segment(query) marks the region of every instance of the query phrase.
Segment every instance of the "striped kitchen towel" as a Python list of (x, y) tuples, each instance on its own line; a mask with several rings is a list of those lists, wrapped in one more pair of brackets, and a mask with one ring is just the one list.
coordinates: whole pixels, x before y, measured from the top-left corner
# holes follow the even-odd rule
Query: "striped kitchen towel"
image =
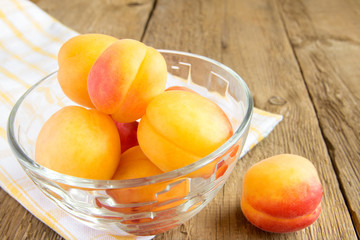
[[(66, 239), (117, 239), (117, 237), (90, 228), (75, 220), (45, 197), (27, 176), (12, 153), (6, 139), (6, 125), (9, 114), (17, 99), (32, 85), (47, 75), (57, 70), (57, 53), (61, 45), (67, 40), (78, 33), (66, 27), (44, 12), (28, 0), (0, 0), (0, 87), (0, 186), (34, 215)], [(255, 109), (249, 135), (244, 147), (243, 155), (269, 134), (278, 123), (282, 120), (282, 116)], [(152, 237), (130, 237), (128, 239), (151, 239)]]

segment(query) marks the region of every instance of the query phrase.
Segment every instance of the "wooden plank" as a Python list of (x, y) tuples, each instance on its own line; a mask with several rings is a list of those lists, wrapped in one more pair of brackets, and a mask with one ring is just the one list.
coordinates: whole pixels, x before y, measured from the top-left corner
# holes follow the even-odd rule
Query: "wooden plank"
[[(305, 12), (292, 19), (288, 17), (285, 6), (294, 7), (289, 2), (263, 1), (238, 1), (234, 0), (220, 1), (211, 0), (207, 1), (158, 1), (144, 41), (156, 47), (174, 49), (198, 53), (223, 62), (241, 74), (248, 83), (254, 95), (255, 105), (263, 109), (284, 114), (284, 120), (271, 135), (241, 160), (223, 189), (209, 206), (193, 219), (176, 229), (157, 237), (159, 239), (290, 239), (356, 239), (355, 233), (337, 182), (326, 147), (321, 135), (328, 136), (324, 132), (324, 125), (315, 97), (318, 93), (309, 87), (309, 81), (297, 49), (303, 42), (297, 42), (297, 35), (291, 35), (292, 28), (298, 27), (296, 23), (308, 23), (306, 17), (316, 17), (315, 21), (325, 22), (323, 15), (330, 14), (319, 7), (337, 9), (338, 6), (333, 4), (318, 5), (309, 1), (304, 4), (318, 10), (317, 14)], [(324, 187), (323, 213), (318, 221), (309, 228), (295, 233), (278, 235), (265, 233), (256, 229), (245, 220), (239, 207), (242, 177), (246, 169), (259, 160), (283, 152), (290, 152), (305, 156), (315, 163), (319, 171)], [(101, 32), (120, 37), (141, 39), (146, 21), (145, 16), (149, 16), (152, 2), (146, 1), (60, 1), (40, 0), (35, 2), (41, 7), (63, 23), (82, 33), (89, 32)], [(5, 238), (54, 239), (56, 234), (32, 216), (13, 199), (0, 190), (0, 199), (2, 203), (0, 215), (4, 223), (5, 214), (12, 213), (10, 224), (0, 224), (0, 233), (6, 232)], [(322, 60), (317, 66), (325, 71), (318, 71), (318, 76), (325, 77), (329, 58), (334, 54), (344, 62), (339, 71), (336, 60), (329, 61), (333, 68), (330, 75), (339, 78), (352, 79), (343, 83), (352, 93), (352, 97), (346, 96), (345, 103), (353, 97), (358, 103), (358, 88), (356, 84), (359, 70), (350, 66), (354, 58), (345, 58), (340, 50), (317, 56)], [(354, 35), (337, 35), (338, 40), (352, 42), (351, 47), (345, 49), (345, 53), (357, 51), (358, 39), (354, 23)], [(340, 154), (344, 147), (338, 143), (348, 141), (347, 135), (329, 147), (331, 159), (334, 159), (332, 151)], [(350, 14), (359, 10), (356, 1), (346, 1)], [(352, 185), (358, 177), (344, 174), (341, 178), (354, 177), (347, 179)], [(329, 89), (342, 97), (344, 87), (340, 84), (340, 90)], [(296, 54), (294, 57), (285, 29), (289, 32), (290, 40)], [(345, 25), (337, 25), (330, 22), (339, 33)], [(308, 34), (309, 28), (301, 28), (297, 33)], [(336, 18), (330, 21), (349, 21), (333, 14)], [(325, 26), (316, 24), (316, 32), (320, 31)], [(308, 93), (312, 97), (315, 104), (315, 111)], [(352, 191), (356, 201), (358, 191)], [(306, 86), (300, 72), (304, 72)], [(311, 45), (316, 50), (320, 43)], [(148, 10), (138, 10), (146, 5)], [(321, 133), (318, 128), (319, 123), (323, 129)], [(355, 122), (354, 132), (359, 129)], [(329, 121), (328, 132), (333, 123)], [(310, 77), (312, 71), (310, 66), (308, 69)], [(14, 215), (12, 211), (21, 211)], [(300, 62), (300, 70), (296, 60)], [(324, 3), (318, 0), (313, 2)], [(344, 47), (337, 44), (333, 46)], [(354, 149), (359, 149), (357, 144)], [(357, 165), (352, 166), (359, 169)]]
[(1, 205), (0, 210), (0, 217), (1, 221), (0, 228), (0, 233), (1, 239), (47, 239), (51, 240), (56, 239), (60, 239), (58, 234), (46, 225), (40, 221), (24, 208), (14, 199), (11, 197), (4, 191), (0, 188), (0, 201)]
[[(41, 0), (34, 1), (38, 6), (65, 25), (81, 33), (88, 33), (92, 32), (99, 33), (105, 33), (120, 38), (131, 38), (140, 40), (143, 33), (154, 2), (153, 0), (119, 1), (111, 1), (93, 0), (89, 1), (85, 0), (67, 0), (63, 1)], [(0, 190), (0, 217), (1, 221), (0, 228), (0, 239), (62, 239), (59, 235), (46, 225), (41, 222), (24, 208), (20, 204), (1, 189)]]
[[(295, 56), (289, 42), (279, 10), (279, 4), (275, 1), (238, 1), (234, 0), (220, 1), (181, 1), (159, 0), (156, 7), (144, 38), (144, 42), (159, 48), (174, 49), (198, 53), (218, 60), (229, 66), (242, 75), (248, 84), (254, 96), (255, 105), (263, 109), (283, 114), (284, 120), (273, 133), (240, 161), (223, 189), (210, 204), (191, 220), (172, 231), (159, 235), (156, 239), (290, 239), (356, 239), (356, 234), (344, 200), (321, 132), (319, 128), (319, 122)], [(317, 166), (324, 189), (323, 210), (317, 222), (310, 227), (298, 232), (286, 234), (270, 234), (257, 229), (247, 222), (241, 212), (239, 203), (240, 199), (242, 176), (249, 167), (261, 159), (285, 152), (305, 156)]]
[(105, 33), (120, 38), (130, 38), (140, 40), (142, 36), (149, 16), (153, 7), (154, 0), (121, 0), (123, 1), (113, 0), (104, 1), (98, 0), (75, 0), (52, 1), (50, 0), (33, 0), (38, 6), (65, 25), (80, 33)]
[[(337, 172), (358, 236), (360, 236), (360, 203), (359, 199), (360, 187), (360, 121), (360, 109), (359, 105), (360, 99), (360, 70), (359, 66), (360, 54), (360, 30), (359, 26), (360, 18), (359, 12), (360, 8), (360, 2), (351, 0), (293, 1), (281, 1), (281, 11), (284, 17), (285, 25), (298, 60), (317, 113), (321, 129), (325, 139), (334, 166)], [(332, 16), (326, 18), (322, 16)]]

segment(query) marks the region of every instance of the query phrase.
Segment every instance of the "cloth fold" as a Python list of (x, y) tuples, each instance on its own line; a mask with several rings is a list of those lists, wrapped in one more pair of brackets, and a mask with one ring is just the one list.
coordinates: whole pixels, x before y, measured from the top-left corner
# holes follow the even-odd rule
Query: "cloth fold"
[[(2, 0), (0, 12), (0, 136), (0, 186), (34, 215), (66, 239), (118, 239), (118, 237), (90, 228), (75, 220), (44, 196), (24, 172), (12, 153), (6, 139), (6, 125), (9, 114), (16, 101), (28, 88), (47, 75), (57, 70), (57, 53), (63, 43), (70, 38), (78, 34), (60, 23), (28, 0)], [(245, 154), (272, 131), (275, 126), (282, 120), (282, 116), (263, 111), (255, 108), (249, 134), (241, 156)], [(153, 237), (131, 237), (128, 239), (150, 239)]]

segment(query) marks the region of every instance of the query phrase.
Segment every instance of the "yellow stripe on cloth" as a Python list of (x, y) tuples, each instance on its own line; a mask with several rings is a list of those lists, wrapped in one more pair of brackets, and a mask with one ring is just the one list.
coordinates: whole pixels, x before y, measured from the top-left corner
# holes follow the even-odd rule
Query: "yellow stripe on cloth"
[(42, 73), (43, 74), (47, 75), (48, 73), (42, 70), (37, 66), (33, 64), (23, 60), (23, 58), (16, 54), (15, 54), (6, 48), (4, 46), (2, 42), (0, 42), (0, 48), (11, 57), (17, 60), (31, 68), (36, 70)]
[(30, 88), (31, 86), (31, 85), (27, 83), (17, 76), (5, 68), (4, 69), (1, 65), (0, 67), (0, 73), (1, 73), (7, 77), (13, 80), (14, 80), (25, 87), (26, 88)]
[(250, 131), (254, 132), (258, 135), (257, 142), (260, 142), (263, 138), (264, 140), (264, 137), (261, 131), (255, 127), (251, 126), (253, 127), (250, 127)]
[(23, 33), (18, 30), (9, 20), (2, 10), (0, 8), (0, 20), (1, 18), (4, 22), (12, 31), (17, 38), (20, 39), (28, 46), (34, 51), (42, 54), (51, 58), (56, 59), (57, 59), (57, 57), (56, 55), (45, 51), (41, 48), (37, 46), (28, 40), (23, 34)]
[[(0, 97), (1, 97), (0, 101), (5, 102), (3, 103), (10, 105), (8, 106), (13, 106), (14, 104), (14, 102), (10, 99), (8, 95), (2, 92), (0, 92)], [(2, 99), (4, 100), (1, 100)]]
[(32, 18), (26, 10), (19, 2), (18, 0), (12, 0), (15, 5), (16, 6), (18, 10), (20, 10), (22, 14), (24, 14), (27, 18), (32, 24), (35, 28), (45, 36), (51, 40), (55, 42), (57, 42), (61, 44), (64, 42), (58, 38), (55, 37), (51, 35), (43, 29), (41, 25)]
[(23, 190), (21, 186), (19, 186), (13, 178), (8, 174), (7, 173), (1, 165), (0, 166), (0, 170), (2, 173), (0, 176), (1, 181), (4, 182), (7, 187), (8, 191), (11, 194), (16, 198), (21, 200), (21, 203), (25, 205), (32, 213), (40, 219), (46, 224), (50, 227), (54, 229), (58, 232), (64, 236), (68, 236), (72, 239), (77, 239), (70, 232), (65, 229), (61, 227), (60, 228), (61, 224), (59, 224), (57, 219), (56, 219), (46, 212), (43, 211), (41, 206), (40, 206), (34, 201), (32, 201), (32, 197), (28, 195), (26, 191)]
[(258, 108), (254, 108), (254, 113), (256, 113), (260, 115), (269, 117), (278, 119), (278, 120), (282, 119), (282, 116), (280, 115), (275, 114), (262, 110)]
[(0, 137), (4, 139), (6, 139), (7, 136), (6, 133), (5, 129), (2, 127), (0, 127)]
[(249, 131), (249, 133), (242, 151), (241, 156), (241, 157), (244, 155), (254, 147), (268, 135), (278, 123), (282, 120), (282, 116), (277, 114), (270, 113), (257, 108), (254, 108), (253, 115)]

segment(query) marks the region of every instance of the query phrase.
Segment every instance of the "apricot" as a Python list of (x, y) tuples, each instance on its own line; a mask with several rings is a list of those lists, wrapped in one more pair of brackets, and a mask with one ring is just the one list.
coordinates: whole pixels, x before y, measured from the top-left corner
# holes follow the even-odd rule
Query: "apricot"
[(58, 53), (58, 62), (59, 68), (57, 77), (60, 85), (65, 95), (75, 102), (86, 107), (94, 107), (90, 99), (87, 88), (87, 80), (89, 72), (96, 59), (97, 59), (104, 50), (117, 40), (116, 38), (106, 35), (100, 34), (84, 34), (73, 37), (62, 45)]
[(172, 87), (167, 87), (169, 88), (165, 89), (165, 91), (180, 90), (185, 91), (189, 91), (194, 93), (198, 93), (193, 90), (189, 88), (182, 86), (170, 86)]
[(116, 126), (118, 130), (121, 141), (121, 151), (122, 153), (126, 151), (126, 150), (130, 148), (138, 145), (137, 134), (138, 122), (134, 121), (135, 122), (123, 123), (122, 123), (114, 121)]
[[(149, 203), (138, 207), (126, 207), (122, 208), (103, 206), (113, 211), (126, 212), (155, 211), (169, 208), (181, 204), (178, 200), (186, 196), (189, 191), (189, 181), (176, 179), (163, 182), (142, 186), (107, 190), (107, 193), (113, 198), (116, 203), (121, 204), (144, 203)], [(115, 173), (112, 179), (117, 180), (131, 179), (138, 178), (142, 178), (164, 173), (146, 157), (139, 146), (136, 146), (129, 149), (122, 154), (121, 160)]]
[(117, 41), (103, 52), (96, 61), (90, 71), (88, 79), (88, 89), (90, 98), (96, 109), (111, 115), (117, 122), (131, 122), (137, 120), (143, 115), (148, 104), (153, 98), (165, 90), (167, 77), (167, 69), (165, 60), (161, 54), (153, 48), (147, 46), (139, 41), (127, 39), (123, 39)]
[(265, 231), (281, 233), (297, 231), (310, 225), (317, 220), (321, 212), (322, 186), (315, 168), (313, 164), (308, 160), (300, 156), (288, 154), (282, 154), (265, 159), (254, 165), (244, 174), (243, 189), (241, 200), (241, 207), (245, 216), (252, 224)]
[(171, 171), (188, 165), (206, 156), (218, 148), (223, 144), (232, 136), (233, 132), (230, 121), (220, 107), (208, 99), (190, 91), (185, 91), (173, 90), (171, 91), (166, 91), (153, 99), (148, 106), (145, 114), (140, 121), (138, 129), (138, 139), (140, 147), (148, 158), (163, 171)]
[(122, 154), (122, 158), (112, 179), (115, 180), (119, 180), (139, 178), (147, 177), (164, 173), (146, 157), (139, 146), (134, 146), (126, 151)]
[(41, 129), (36, 142), (35, 151), (35, 161), (41, 165), (57, 172), (77, 177), (92, 179), (100, 179), (107, 180), (111, 179), (115, 172), (120, 160), (121, 148), (119, 135), (116, 127), (113, 121), (109, 116), (94, 109), (88, 109), (78, 106), (68, 106), (61, 109), (51, 116), (45, 123)]
[(214, 160), (203, 167), (196, 170), (187, 175), (188, 176), (194, 178), (201, 177), (205, 179), (207, 179), (214, 176), (215, 173), (215, 179), (217, 179), (223, 176), (228, 170), (228, 169), (232, 169), (235, 166), (234, 163), (238, 158), (240, 154), (240, 149), (238, 144), (235, 144), (223, 154), (215, 159)]

